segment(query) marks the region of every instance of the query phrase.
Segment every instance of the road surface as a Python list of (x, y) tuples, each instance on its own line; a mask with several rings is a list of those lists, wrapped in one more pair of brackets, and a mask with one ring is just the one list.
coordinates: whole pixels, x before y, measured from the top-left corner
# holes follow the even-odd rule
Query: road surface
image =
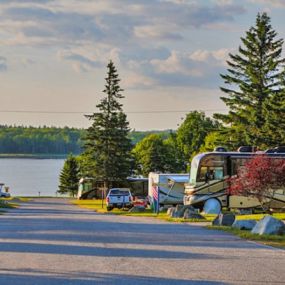
[(285, 251), (242, 240), (237, 237), (218, 231), (208, 230), (198, 225), (180, 224), (169, 223), (150, 218), (123, 217), (112, 215), (102, 215), (73, 206), (66, 199), (36, 199), (30, 202), (22, 205), (20, 209), (11, 210), (0, 217), (0, 284), (7, 285), (11, 284), (15, 285), (36, 284), (42, 285), (65, 284), (78, 285), (103, 284), (182, 284), (285, 284)]

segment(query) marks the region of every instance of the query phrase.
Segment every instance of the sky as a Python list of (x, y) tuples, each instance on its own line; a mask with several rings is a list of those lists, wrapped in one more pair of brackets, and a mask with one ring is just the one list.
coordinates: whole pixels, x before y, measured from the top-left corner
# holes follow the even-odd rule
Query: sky
[(223, 95), (218, 87), (224, 85), (218, 74), (226, 72), (228, 54), (236, 52), (246, 31), (255, 24), (257, 12), (267, 12), (271, 19), (272, 26), (278, 33), (277, 38), (285, 38), (285, 0), (237, 0), (110, 0), (0, 0), (0, 124), (32, 126), (64, 126), (86, 128), (92, 123), (83, 116), (96, 111), (96, 105), (102, 100), (108, 61), (113, 60), (118, 71), (125, 97), (122, 102), (132, 129), (143, 130), (177, 129), (188, 112), (195, 110), (204, 111), (207, 116), (217, 113), (227, 113), (227, 108), (219, 98)]

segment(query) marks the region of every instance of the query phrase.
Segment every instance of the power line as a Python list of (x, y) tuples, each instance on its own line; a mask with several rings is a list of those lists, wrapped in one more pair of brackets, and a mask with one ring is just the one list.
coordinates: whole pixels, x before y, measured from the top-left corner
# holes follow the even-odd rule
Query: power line
[[(81, 114), (81, 115), (93, 113), (94, 112), (74, 111), (53, 111), (35, 110), (0, 110), (0, 113), (19, 113), (38, 114)], [(195, 110), (193, 109), (190, 109), (186, 110), (152, 110), (132, 111), (125, 111), (125, 113), (130, 114), (141, 114), (170, 113), (185, 113), (190, 112)], [(228, 110), (224, 109), (200, 109), (200, 111), (211, 112), (224, 112)]]

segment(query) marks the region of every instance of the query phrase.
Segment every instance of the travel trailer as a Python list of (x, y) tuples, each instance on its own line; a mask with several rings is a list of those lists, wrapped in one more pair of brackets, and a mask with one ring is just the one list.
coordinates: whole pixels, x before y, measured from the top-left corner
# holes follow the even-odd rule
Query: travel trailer
[(165, 174), (150, 172), (148, 179), (149, 186), (148, 187), (148, 196), (150, 204), (152, 204), (154, 199), (153, 200), (154, 187), (158, 187), (159, 199), (159, 203), (162, 207), (162, 205), (172, 205), (183, 204), (184, 189), (184, 185), (189, 179), (189, 174)]
[[(222, 151), (217, 151), (206, 153), (202, 153), (195, 156), (192, 161), (191, 165), (189, 181), (185, 186), (184, 205), (191, 205), (202, 210), (212, 205), (219, 208), (220, 211), (222, 207), (244, 209), (261, 207), (260, 202), (255, 198), (233, 195), (229, 195), (227, 192), (228, 184), (227, 179), (232, 176), (236, 175), (239, 168), (243, 166), (249, 159), (258, 154), (265, 153), (272, 158), (281, 158), (285, 159), (285, 153), (271, 150), (267, 152), (226, 152), (223, 148)], [(281, 209), (285, 209), (285, 189), (276, 190), (272, 199), (265, 200), (265, 204), (270, 203), (270, 208)]]

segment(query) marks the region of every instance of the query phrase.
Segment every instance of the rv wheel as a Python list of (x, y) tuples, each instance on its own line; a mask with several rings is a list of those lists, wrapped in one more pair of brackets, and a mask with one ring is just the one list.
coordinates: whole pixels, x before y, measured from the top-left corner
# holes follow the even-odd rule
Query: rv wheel
[(219, 214), (221, 211), (221, 204), (219, 200), (214, 198), (210, 198), (204, 203), (203, 212), (207, 214)]

